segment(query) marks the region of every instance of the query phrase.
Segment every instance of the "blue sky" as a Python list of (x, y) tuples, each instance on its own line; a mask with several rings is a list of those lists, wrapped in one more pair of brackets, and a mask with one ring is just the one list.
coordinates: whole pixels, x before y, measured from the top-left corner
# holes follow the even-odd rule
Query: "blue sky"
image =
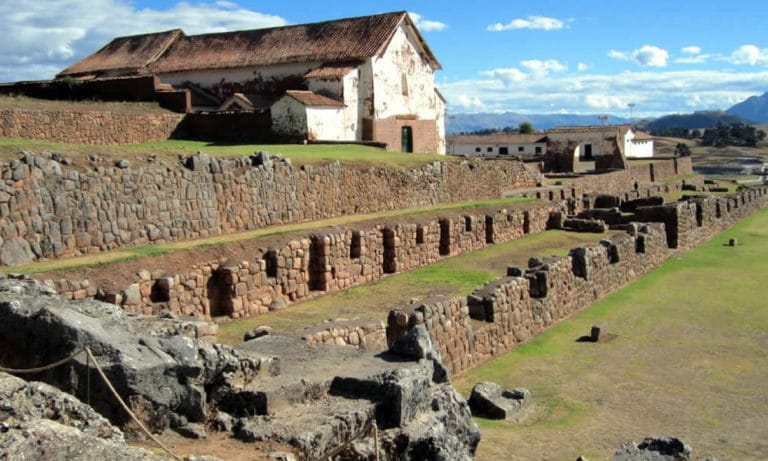
[(442, 67), (435, 80), (448, 101), (448, 113), (477, 112), (564, 113), (630, 115), (628, 104), (633, 104), (634, 117), (727, 108), (748, 96), (768, 92), (768, 1), (664, 1), (624, 2), (589, 0), (572, 1), (450, 0), (363, 0), (306, 1), (290, 0), (177, 2), (169, 1), (88, 0), (22, 0), (0, 4), (0, 17), (4, 18), (5, 39), (0, 44), (0, 81), (47, 79), (71, 63), (97, 50), (115, 36), (181, 28), (188, 34), (294, 24), (402, 10), (411, 12)]

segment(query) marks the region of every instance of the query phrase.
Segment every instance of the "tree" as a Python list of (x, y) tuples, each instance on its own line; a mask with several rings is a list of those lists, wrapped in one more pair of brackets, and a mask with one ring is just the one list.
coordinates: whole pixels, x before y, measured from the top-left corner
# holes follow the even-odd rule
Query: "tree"
[(520, 134), (533, 134), (535, 130), (534, 129), (532, 124), (533, 123), (525, 121), (527, 122), (520, 122), (518, 130)]
[(689, 148), (687, 144), (683, 143), (678, 143), (676, 146), (674, 154), (677, 157), (681, 157), (690, 156), (691, 154), (690, 148)]

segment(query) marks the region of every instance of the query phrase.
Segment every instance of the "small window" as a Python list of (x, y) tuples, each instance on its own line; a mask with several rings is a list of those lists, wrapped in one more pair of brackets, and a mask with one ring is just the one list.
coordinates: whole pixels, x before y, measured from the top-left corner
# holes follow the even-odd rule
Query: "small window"
[(425, 240), (424, 235), (424, 228), (422, 225), (418, 225), (416, 229), (416, 244), (423, 244)]
[(351, 240), (350, 249), (350, 259), (356, 259), (361, 257), (362, 246), (361, 237), (361, 231), (353, 231)]
[(487, 150), (488, 153), (492, 153), (493, 151), (493, 147), (488, 147)]
[(265, 262), (266, 268), (266, 273), (267, 277), (274, 278), (278, 277), (278, 267), (277, 250), (269, 250), (264, 254), (263, 258)]
[(470, 233), (473, 229), (474, 220), (473, 217), (469, 216), (465, 216), (464, 218), (465, 222), (465, 231)]
[(535, 153), (537, 154), (541, 154), (542, 152), (542, 147), (540, 146), (536, 146), (535, 149)]
[(504, 146), (503, 147), (499, 147), (499, 154), (502, 155), (508, 155), (509, 151), (508, 152), (508, 147)]
[(407, 76), (404, 72), (401, 76), (401, 83), (402, 95), (404, 96), (408, 96), (409, 94)]
[(475, 150), (476, 154), (477, 153), (481, 152), (481, 148), (480, 147), (476, 147)]
[(525, 148), (524, 150), (524, 146), (518, 146), (518, 152), (524, 152)]

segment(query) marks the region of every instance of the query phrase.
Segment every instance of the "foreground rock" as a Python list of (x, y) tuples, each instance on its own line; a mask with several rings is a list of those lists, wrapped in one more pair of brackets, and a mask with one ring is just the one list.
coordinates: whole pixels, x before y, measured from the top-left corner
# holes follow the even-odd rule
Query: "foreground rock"
[(691, 449), (683, 442), (676, 438), (646, 438), (640, 444), (628, 443), (620, 447), (614, 454), (613, 461), (686, 461), (691, 459)]
[[(321, 344), (311, 345), (300, 339), (271, 334), (252, 339), (233, 348), (208, 343), (192, 337), (197, 329), (186, 321), (129, 315), (115, 306), (95, 301), (70, 302), (61, 300), (50, 287), (30, 280), (0, 280), (0, 364), (9, 368), (28, 368), (52, 363), (88, 346), (134, 412), (157, 433), (170, 426), (189, 437), (204, 438), (212, 431), (225, 431), (242, 440), (269, 447), (302, 459), (459, 460), (472, 459), (481, 436), (465, 401), (451, 386), (426, 330), (400, 339), (394, 352), (379, 352), (351, 347)], [(124, 427), (128, 419), (93, 372), (88, 386), (86, 357), (82, 355), (62, 366), (35, 377), (91, 401), (98, 412)], [(100, 448), (72, 442), (100, 458)]]
[(119, 461), (148, 460), (162, 459), (142, 449), (126, 446), (122, 432), (91, 408), (69, 395), (44, 383), (36, 382), (27, 382), (19, 378), (0, 372), (0, 459), (77, 460), (107, 459)]
[(504, 389), (497, 384), (492, 382), (481, 382), (474, 386), (469, 399), (469, 405), (473, 415), (491, 419), (503, 419), (516, 421), (520, 421), (526, 417), (532, 411), (533, 403), (533, 399), (529, 390), (525, 389)]
[[(253, 355), (245, 356), (226, 346), (212, 344), (194, 338), (194, 322), (129, 315), (117, 306), (95, 301), (66, 302), (57, 297), (50, 287), (31, 280), (5, 280), (0, 280), (0, 362), (11, 368), (30, 368), (50, 364), (88, 346), (119, 393), (151, 430), (160, 431), (169, 426), (180, 426), (190, 422), (205, 422), (218, 399), (226, 398), (260, 373), (274, 369), (271, 358)], [(31, 377), (65, 390), (84, 400), (89, 393), (87, 375), (89, 367), (84, 353), (65, 365)], [(92, 370), (90, 398), (95, 409), (114, 423), (123, 426), (129, 419)]]

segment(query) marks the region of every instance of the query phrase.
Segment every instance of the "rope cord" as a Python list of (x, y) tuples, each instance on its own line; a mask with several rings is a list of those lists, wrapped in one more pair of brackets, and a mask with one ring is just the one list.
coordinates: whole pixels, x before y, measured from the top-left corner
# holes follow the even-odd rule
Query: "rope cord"
[[(92, 361), (97, 372), (112, 394), (131, 418), (147, 436), (174, 459), (178, 461), (182, 459), (175, 454), (150, 432), (143, 424), (120, 396), (106, 375), (89, 348), (87, 346), (78, 350), (69, 356), (56, 362), (45, 366), (28, 369), (13, 369), (0, 366), (0, 371), (12, 374), (29, 374), (43, 372), (57, 367), (69, 362), (82, 353), (85, 352), (87, 356), (88, 371), (87, 386), (90, 387), (90, 364)], [(90, 389), (87, 389), (88, 400), (90, 400)]]

